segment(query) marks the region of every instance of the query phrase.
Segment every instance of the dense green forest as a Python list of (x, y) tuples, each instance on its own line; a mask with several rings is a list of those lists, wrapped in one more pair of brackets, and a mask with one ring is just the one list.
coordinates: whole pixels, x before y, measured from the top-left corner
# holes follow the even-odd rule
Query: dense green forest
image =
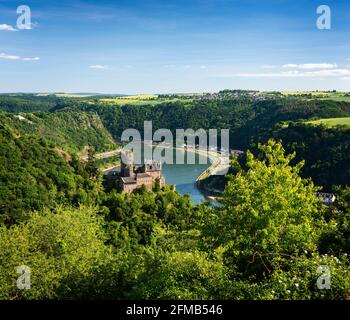
[[(299, 177), (300, 165), (290, 166), (291, 156), (286, 155), (281, 145), (270, 140), (267, 145), (261, 147), (258, 159), (248, 152), (247, 169), (230, 178), (220, 207), (209, 208), (204, 205), (193, 207), (188, 198), (166, 189), (147, 192), (141, 189), (136, 194), (119, 194), (112, 192), (100, 197), (102, 203), (78, 208), (63, 206), (50, 210), (46, 209), (27, 214), (25, 221), (9, 226), (0, 227), (0, 242), (1, 246), (0, 297), (4, 299), (78, 299), (82, 298), (149, 299), (348, 299), (350, 291), (349, 245), (350, 189), (345, 190), (338, 194), (340, 202), (330, 207), (324, 207), (314, 195), (315, 188), (312, 183)], [(32, 267), (31, 290), (17, 290), (14, 286), (16, 279), (15, 267), (24, 264)], [(320, 265), (327, 265), (331, 269), (332, 283), (331, 290), (319, 290), (316, 285), (319, 275), (317, 270)]]
[(0, 113), (0, 124), (5, 124), (17, 130), (22, 134), (38, 135), (45, 138), (48, 142), (69, 152), (80, 152), (89, 147), (93, 148), (97, 151), (102, 151), (114, 149), (116, 145), (110, 133), (105, 128), (97, 114), (93, 113), (87, 113), (79, 111), (59, 111), (55, 112), (46, 112), (24, 113), (12, 114), (14, 113)]
[[(84, 111), (90, 113), (95, 113), (99, 115), (105, 127), (112, 135), (115, 140), (119, 140), (124, 129), (133, 128), (143, 132), (144, 121), (152, 120), (154, 130), (161, 128), (166, 128), (174, 131), (179, 128), (206, 129), (212, 128), (221, 129), (230, 129), (231, 138), (230, 142), (232, 148), (247, 149), (264, 130), (270, 129), (282, 121), (294, 121), (336, 117), (350, 117), (350, 103), (344, 102), (338, 102), (330, 100), (306, 99), (290, 96), (284, 97), (272, 95), (268, 100), (258, 101), (244, 96), (240, 98), (224, 98), (215, 100), (205, 99), (195, 100), (189, 103), (186, 99), (176, 99), (157, 104), (133, 105), (132, 103), (123, 105), (106, 103), (96, 97), (84, 98), (56, 98), (55, 107), (51, 110), (54, 118), (57, 110)], [(26, 106), (22, 108), (15, 103), (8, 105), (6, 110), (12, 112), (26, 112)], [(33, 101), (39, 105), (42, 99), (53, 99), (57, 96), (29, 96), (29, 103)], [(0, 96), (0, 102), (5, 99), (9, 96)], [(10, 97), (16, 99), (18, 97)]]
[(115, 139), (120, 139), (122, 133), (125, 129), (134, 128), (142, 132), (144, 121), (152, 120), (154, 129), (165, 128), (174, 131), (179, 128), (206, 129), (212, 128), (221, 129), (230, 129), (230, 142), (232, 148), (244, 149), (248, 148), (253, 140), (264, 130), (269, 129), (282, 121), (296, 121), (304, 119), (309, 119), (333, 117), (345, 117), (350, 116), (350, 103), (318, 100), (306, 100), (298, 98), (287, 97), (285, 98), (273, 98), (263, 101), (257, 101), (247, 98), (193, 101), (191, 104), (180, 101), (163, 103), (155, 105), (150, 104), (138, 106), (130, 105), (108, 105), (108, 107), (102, 103), (76, 104), (74, 108), (82, 109), (86, 111), (97, 112), (106, 127)]
[[(167, 102), (155, 105), (106, 105), (98, 100), (64, 99), (63, 105), (50, 111), (22, 110), (19, 103), (14, 113), (0, 112), (0, 299), (281, 299), (350, 299), (350, 246), (349, 129), (308, 125), (299, 121), (327, 117), (347, 117), (350, 112), (350, 103), (278, 97), (263, 101), (255, 101), (250, 98)], [(91, 157), (82, 163), (76, 154), (86, 146), (107, 150), (126, 128), (143, 129), (143, 120), (153, 120), (154, 128), (231, 128), (232, 147), (246, 149), (246, 156), (234, 162), (219, 206), (193, 205), (189, 196), (183, 196), (167, 187), (147, 192), (144, 187), (131, 194), (122, 194), (104, 187), (96, 161)], [(17, 267), (22, 265), (31, 267), (31, 290), (20, 290), (16, 288)], [(320, 186), (333, 190), (338, 200), (327, 207), (315, 196)], [(317, 286), (321, 266), (328, 266), (331, 277), (331, 290), (320, 290)]]
[(297, 161), (305, 160), (305, 165), (302, 171), (303, 177), (311, 177), (316, 185), (323, 186), (325, 190), (331, 192), (334, 185), (340, 185), (344, 187), (349, 184), (350, 178), (350, 128), (340, 126), (331, 128), (320, 125), (312, 125), (301, 123), (291, 123), (286, 126), (283, 125), (265, 133), (260, 137), (259, 141), (266, 141), (271, 137), (277, 140), (281, 140), (287, 151), (291, 153), (295, 152)]
[(65, 99), (60, 98), (55, 95), (45, 95), (21, 94), (10, 94), (6, 95), (0, 95), (0, 110), (10, 112), (21, 112), (44, 111), (58, 109), (65, 106)]
[(17, 131), (6, 126), (0, 124), (0, 179), (0, 213), (0, 218), (3, 223), (10, 224), (23, 220), (25, 217), (26, 212), (46, 208), (53, 208), (60, 204), (70, 204), (75, 205), (92, 203), (98, 197), (99, 189), (95, 182), (91, 179), (93, 171), (89, 170), (88, 163), (82, 163), (74, 156), (72, 157), (56, 147), (50, 144), (43, 138), (36, 136), (26, 135), (22, 135)]

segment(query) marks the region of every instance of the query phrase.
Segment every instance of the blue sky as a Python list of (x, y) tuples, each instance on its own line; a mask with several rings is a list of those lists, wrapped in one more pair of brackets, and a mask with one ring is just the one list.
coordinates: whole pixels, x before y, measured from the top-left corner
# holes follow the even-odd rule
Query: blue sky
[[(270, 90), (326, 90), (333, 89), (350, 91), (350, 2), (346, 0), (327, 1), (275, 0), (175, 0), (53, 1), (0, 1), (0, 92), (84, 92), (129, 93), (212, 92), (227, 88)], [(332, 30), (318, 30), (316, 26), (316, 7), (326, 3), (332, 10)], [(17, 6), (27, 4), (32, 10), (32, 29), (16, 31)]]

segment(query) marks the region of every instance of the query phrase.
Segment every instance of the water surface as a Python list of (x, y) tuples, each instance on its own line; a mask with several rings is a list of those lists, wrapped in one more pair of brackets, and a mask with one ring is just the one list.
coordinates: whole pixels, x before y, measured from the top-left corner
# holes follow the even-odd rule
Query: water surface
[[(166, 183), (169, 184), (175, 184), (177, 192), (184, 195), (186, 194), (190, 195), (193, 204), (199, 204), (206, 199), (196, 187), (195, 183), (198, 176), (209, 167), (209, 160), (207, 164), (199, 164), (198, 157), (197, 154), (196, 160), (196, 164), (186, 164), (185, 160), (185, 164), (164, 164), (162, 168), (162, 173), (165, 177)], [(187, 152), (185, 152), (185, 159), (186, 161)], [(185, 151), (179, 151), (183, 153)]]

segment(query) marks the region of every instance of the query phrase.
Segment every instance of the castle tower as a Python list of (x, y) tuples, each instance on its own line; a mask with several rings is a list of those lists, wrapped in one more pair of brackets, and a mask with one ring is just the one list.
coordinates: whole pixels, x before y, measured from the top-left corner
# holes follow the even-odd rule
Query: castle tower
[(121, 153), (121, 173), (122, 177), (134, 177), (134, 159), (133, 152), (129, 150), (123, 150)]

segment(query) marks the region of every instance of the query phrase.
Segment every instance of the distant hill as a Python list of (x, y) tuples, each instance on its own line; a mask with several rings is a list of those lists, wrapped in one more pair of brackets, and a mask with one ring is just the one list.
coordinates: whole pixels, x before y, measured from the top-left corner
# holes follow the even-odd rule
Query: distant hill
[[(288, 153), (296, 152), (296, 162), (305, 161), (305, 165), (302, 170), (302, 173), (305, 178), (311, 177), (317, 186), (323, 186), (325, 191), (331, 192), (334, 185), (339, 185), (344, 186), (349, 185), (350, 177), (350, 127), (311, 125), (304, 122), (298, 122), (294, 123), (290, 123), (286, 126), (278, 127), (271, 131), (265, 133), (265, 136), (260, 137), (259, 142), (265, 142), (270, 138), (277, 140), (281, 140)], [(340, 120), (335, 123), (340, 123)]]
[(112, 94), (90, 93), (30, 93), (32, 94), (24, 93), (11, 93), (7, 94), (0, 94), (0, 111), (13, 112), (23, 112), (46, 111), (53, 111), (62, 109), (84, 101), (89, 101), (99, 99), (111, 99), (124, 97), (126, 95), (120, 94)]
[(0, 96), (0, 110), (8, 112), (23, 112), (42, 111), (46, 111), (59, 108), (64, 106), (65, 100), (57, 96), (53, 95), (45, 95), (23, 94), (5, 94)]

